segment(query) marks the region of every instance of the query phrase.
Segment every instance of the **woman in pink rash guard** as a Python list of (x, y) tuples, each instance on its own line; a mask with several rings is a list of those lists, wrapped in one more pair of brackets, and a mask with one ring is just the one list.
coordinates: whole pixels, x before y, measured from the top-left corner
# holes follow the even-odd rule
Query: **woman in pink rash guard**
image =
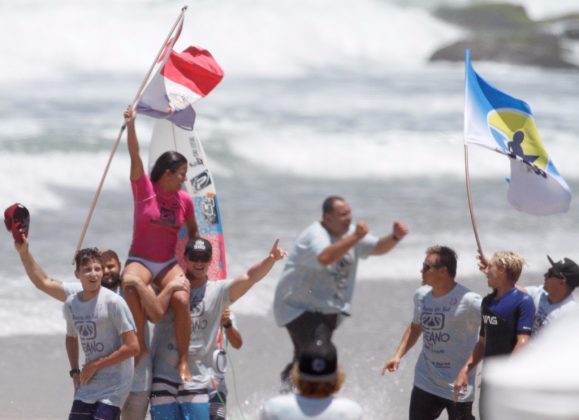
[[(136, 280), (147, 285), (153, 282), (162, 289), (173, 279), (184, 274), (175, 257), (178, 230), (185, 224), (190, 238), (198, 237), (198, 230), (194, 214), (193, 204), (189, 195), (180, 188), (186, 180), (187, 159), (176, 151), (166, 152), (157, 159), (149, 177), (145, 172), (139, 152), (139, 146), (135, 128), (135, 112), (130, 106), (124, 114), (127, 130), (127, 141), (131, 162), (130, 177), (134, 200), (134, 215), (133, 238), (126, 264), (122, 275), (123, 281)], [(189, 291), (181, 290), (173, 293), (170, 304), (175, 314), (175, 331), (179, 355), (179, 371), (184, 382), (191, 379), (187, 356), (190, 338)], [(138, 363), (148, 350), (144, 338), (145, 314), (137, 292), (129, 286), (125, 292), (125, 298), (134, 316), (141, 352), (136, 359)]]

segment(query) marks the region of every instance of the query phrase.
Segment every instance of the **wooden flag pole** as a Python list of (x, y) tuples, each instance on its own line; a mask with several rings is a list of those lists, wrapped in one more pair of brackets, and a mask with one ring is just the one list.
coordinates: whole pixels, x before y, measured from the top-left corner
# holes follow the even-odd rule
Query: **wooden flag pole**
[(470, 184), (470, 179), (468, 161), (468, 145), (464, 143), (465, 169), (466, 187), (468, 203), (471, 220), (472, 225), (475, 238), (477, 245), (477, 249), (482, 259), (485, 259), (481, 244), (479, 236), (474, 212), (474, 208), (472, 204), (472, 198)]
[[(73, 265), (74, 263), (74, 258), (80, 249), (83, 243), (85, 237), (95, 209), (113, 158), (116, 152), (125, 129), (127, 128), (124, 122), (120, 129), (117, 137), (112, 149), (92, 202), (87, 218), (84, 225), (78, 242), (75, 251), (73, 258)], [(140, 97), (158, 61), (171, 37), (177, 28), (183, 21), (187, 6), (184, 6), (181, 10), (179, 16), (171, 28), (169, 33), (164, 41), (147, 73), (142, 82), (131, 104), (133, 108)]]

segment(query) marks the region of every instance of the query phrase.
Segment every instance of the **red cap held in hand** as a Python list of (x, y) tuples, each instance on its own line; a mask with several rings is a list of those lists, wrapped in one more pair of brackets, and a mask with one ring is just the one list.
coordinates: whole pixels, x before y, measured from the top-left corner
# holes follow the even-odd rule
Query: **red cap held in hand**
[(30, 213), (24, 206), (19, 203), (15, 203), (6, 209), (4, 213), (4, 222), (8, 231), (11, 231), (15, 241), (19, 243), (23, 243), (23, 236), (28, 234), (30, 219)]

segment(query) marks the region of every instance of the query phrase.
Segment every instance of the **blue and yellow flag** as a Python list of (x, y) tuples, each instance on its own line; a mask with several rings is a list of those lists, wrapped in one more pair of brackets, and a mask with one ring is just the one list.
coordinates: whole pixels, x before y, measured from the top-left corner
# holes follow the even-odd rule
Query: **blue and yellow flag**
[(571, 191), (547, 153), (536, 126), (530, 106), (525, 102), (508, 95), (492, 86), (476, 73), (471, 64), (469, 50), (465, 52), (465, 65), (466, 69), (465, 84), (464, 143), (479, 145), (504, 154), (511, 158), (511, 174), (508, 193), (508, 200), (516, 209), (534, 215), (547, 215), (568, 211), (571, 199)]

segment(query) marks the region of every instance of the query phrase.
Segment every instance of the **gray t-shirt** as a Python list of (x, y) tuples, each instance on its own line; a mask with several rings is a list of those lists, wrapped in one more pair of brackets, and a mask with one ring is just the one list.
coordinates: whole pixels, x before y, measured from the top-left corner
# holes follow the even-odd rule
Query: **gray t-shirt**
[[(205, 286), (191, 290), (190, 299), (192, 330), (189, 348), (189, 364), (193, 378), (193, 380), (185, 384), (185, 389), (213, 389), (211, 382), (215, 375), (215, 370), (213, 364), (213, 357), (217, 335), (221, 325), (220, 321), (224, 310), (230, 305), (229, 290), (232, 282), (228, 280), (221, 281), (208, 281)], [(159, 377), (177, 383), (182, 383), (177, 368), (178, 354), (174, 331), (174, 314), (171, 308), (161, 321), (154, 327), (153, 340), (153, 377)]]
[(293, 394), (288, 394), (275, 397), (265, 402), (261, 410), (260, 416), (260, 420), (361, 420), (363, 417), (363, 411), (359, 404), (351, 400), (345, 398), (330, 396), (331, 397), (313, 399)]
[[(143, 356), (134, 370), (134, 375), (131, 392), (145, 392), (151, 390), (152, 380), (152, 361), (150, 351)], [(82, 291), (82, 285), (78, 282), (63, 282), (62, 284), (67, 298), (72, 295)], [(149, 347), (150, 343), (150, 329), (149, 322), (146, 322), (144, 326), (144, 337), (145, 342)], [(117, 288), (117, 293), (124, 298), (121, 288)]]
[[(349, 314), (351, 301), (354, 288), (358, 259), (368, 257), (378, 242), (378, 237), (368, 234), (346, 253), (338, 262), (325, 266), (318, 263), (318, 257), (324, 249), (342, 237), (332, 237), (320, 222), (314, 222), (298, 238), (293, 250), (288, 257), (280, 280), (276, 289), (274, 301), (274, 313), (278, 326), (284, 326), (307, 311), (329, 314), (340, 313)], [(352, 224), (345, 236), (350, 235), (355, 231), (355, 226)]]
[[(87, 364), (97, 359), (107, 356), (120, 348), (122, 344), (121, 334), (136, 330), (132, 315), (125, 301), (115, 293), (105, 288), (101, 287), (97, 296), (87, 301), (82, 301), (79, 293), (69, 296), (64, 304), (64, 314), (67, 324), (67, 335), (80, 338), (81, 345)], [(75, 399), (88, 403), (101, 402), (119, 407), (123, 405), (124, 401), (129, 394), (133, 378), (133, 358), (128, 358), (122, 362), (100, 369), (87, 384), (80, 386), (75, 395)]]
[(65, 294), (67, 298), (70, 296), (82, 291), (82, 286), (80, 282), (63, 282), (62, 284)]
[[(415, 293), (413, 323), (421, 326), (423, 335), (423, 346), (415, 367), (415, 378), (414, 385), (431, 394), (450, 400), (454, 400), (454, 380), (468, 359), (478, 338), (480, 324), (481, 296), (471, 291), (462, 285), (457, 283), (453, 289), (444, 296), (437, 298), (433, 296), (430, 286), (421, 286)], [(467, 393), (459, 395), (459, 402), (473, 401), (474, 395), (474, 389), (475, 369), (469, 373)]]
[(559, 303), (553, 304), (549, 303), (548, 297), (548, 293), (544, 290), (543, 286), (526, 286), (527, 293), (532, 297), (536, 309), (533, 328), (533, 335), (546, 325), (553, 321), (570, 310), (577, 305), (572, 294)]

